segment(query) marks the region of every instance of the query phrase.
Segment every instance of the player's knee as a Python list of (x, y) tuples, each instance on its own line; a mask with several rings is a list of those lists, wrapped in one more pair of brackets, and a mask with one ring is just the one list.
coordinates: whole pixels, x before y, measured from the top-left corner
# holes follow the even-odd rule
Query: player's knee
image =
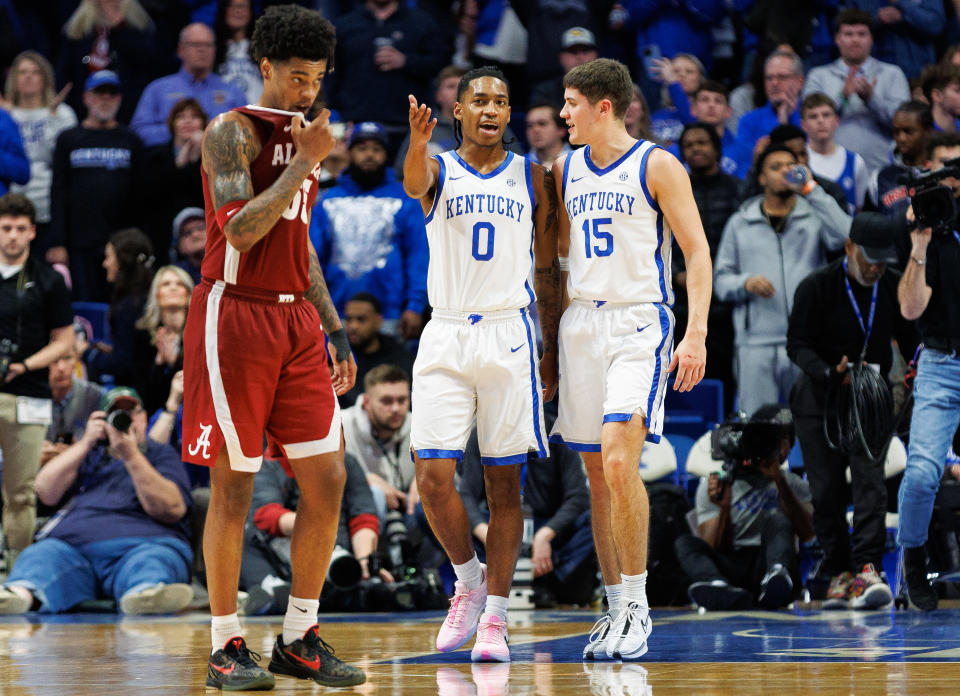
[(418, 492), (421, 498), (428, 500), (441, 499), (456, 493), (453, 478), (445, 475), (444, 472), (434, 471), (424, 468), (417, 471), (417, 477)]
[(613, 452), (604, 458), (603, 467), (604, 477), (609, 487), (615, 490), (619, 487), (627, 484), (633, 479), (638, 477), (638, 462), (630, 462), (618, 452)]

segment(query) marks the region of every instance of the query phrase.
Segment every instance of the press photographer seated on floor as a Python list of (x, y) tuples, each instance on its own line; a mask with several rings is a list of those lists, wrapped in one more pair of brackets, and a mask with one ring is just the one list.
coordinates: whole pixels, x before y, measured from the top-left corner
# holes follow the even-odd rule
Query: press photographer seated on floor
[(100, 409), (91, 415), (82, 438), (45, 464), (35, 479), (36, 496), (47, 505), (69, 501), (37, 534), (37, 540), (21, 553), (0, 593), (0, 614), (24, 613), (33, 609), (45, 613), (61, 613), (84, 601), (105, 598), (116, 599), (123, 614), (171, 613), (186, 607), (194, 595), (189, 583), (192, 554), (188, 534), (189, 484), (180, 458), (172, 448), (146, 439), (146, 415), (139, 394), (127, 387), (114, 387), (104, 396)]
[(782, 467), (794, 442), (793, 422), (789, 411), (777, 404), (767, 404), (758, 409), (749, 420), (726, 422), (711, 433), (711, 458), (722, 461), (722, 467), (700, 480), (696, 495), (696, 523), (698, 535), (688, 534), (677, 539), (675, 546), (679, 562), (692, 582), (688, 591), (691, 601), (708, 610), (747, 609), (757, 604), (766, 609), (779, 609), (793, 600), (798, 579), (797, 538), (804, 541), (813, 537), (809, 486), (806, 482)]

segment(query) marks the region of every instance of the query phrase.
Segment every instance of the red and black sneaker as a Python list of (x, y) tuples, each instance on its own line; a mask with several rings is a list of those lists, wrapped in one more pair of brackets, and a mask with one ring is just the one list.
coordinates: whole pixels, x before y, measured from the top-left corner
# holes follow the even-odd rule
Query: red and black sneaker
[(274, 687), (275, 681), (274, 676), (262, 668), (257, 661), (261, 658), (259, 654), (248, 649), (243, 637), (235, 637), (228, 640), (223, 649), (217, 650), (211, 655), (208, 665), (208, 674), (205, 686), (228, 691), (255, 690), (268, 690)]
[(289, 645), (284, 645), (282, 634), (277, 636), (268, 668), (272, 673), (291, 676), (303, 679), (311, 679), (317, 683), (325, 686), (336, 687), (359, 685), (366, 681), (366, 675), (362, 670), (346, 663), (335, 656), (333, 648), (320, 637), (318, 625), (314, 625), (305, 634), (303, 638), (295, 640)]

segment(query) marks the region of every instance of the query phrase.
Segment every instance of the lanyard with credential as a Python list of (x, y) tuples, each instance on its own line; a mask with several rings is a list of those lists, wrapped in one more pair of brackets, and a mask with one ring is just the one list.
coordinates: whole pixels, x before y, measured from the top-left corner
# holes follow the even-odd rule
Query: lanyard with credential
[(872, 294), (871, 303), (866, 325), (864, 325), (862, 314), (852, 290), (849, 280), (848, 269), (848, 259), (843, 259), (844, 280), (847, 294), (861, 330), (864, 332), (865, 338), (860, 357), (861, 362), (864, 359), (873, 325), (874, 321), (878, 292), (879, 282), (874, 284)]

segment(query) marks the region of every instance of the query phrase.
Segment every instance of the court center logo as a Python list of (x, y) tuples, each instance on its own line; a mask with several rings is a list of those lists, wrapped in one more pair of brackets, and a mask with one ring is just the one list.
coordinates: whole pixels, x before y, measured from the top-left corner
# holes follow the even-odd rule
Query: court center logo
[(188, 447), (188, 453), (192, 456), (196, 456), (198, 452), (202, 451), (201, 455), (203, 459), (209, 459), (210, 457), (208, 450), (210, 445), (209, 436), (212, 429), (212, 425), (204, 425), (200, 424), (201, 433), (194, 444)]

